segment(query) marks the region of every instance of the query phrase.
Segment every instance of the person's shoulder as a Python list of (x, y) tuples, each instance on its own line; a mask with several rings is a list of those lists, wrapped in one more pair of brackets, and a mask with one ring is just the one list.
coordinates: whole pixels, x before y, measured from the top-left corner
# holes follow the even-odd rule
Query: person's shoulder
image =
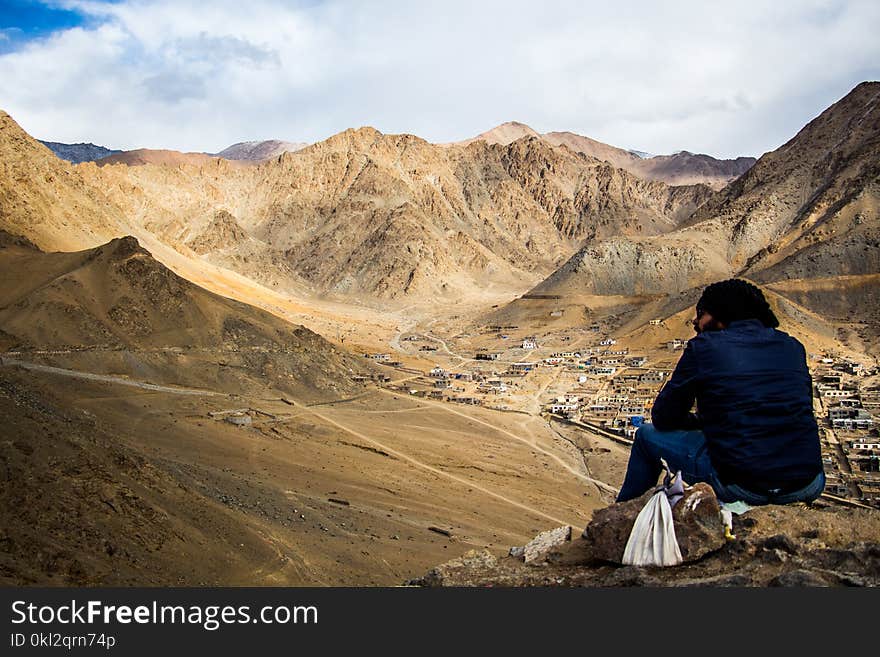
[(788, 333), (777, 328), (767, 328), (766, 330), (776, 339), (789, 342), (795, 343), (800, 345), (801, 343), (797, 338), (793, 336)]
[(774, 339), (780, 342), (786, 343), (800, 350), (805, 352), (804, 345), (795, 337), (787, 333), (776, 328), (775, 327), (767, 330), (771, 331)]
[(713, 344), (717, 344), (719, 340), (724, 340), (726, 336), (722, 335), (725, 331), (704, 331), (701, 333), (697, 334), (686, 342), (686, 347), (690, 347), (694, 349), (699, 349)]
[(705, 332), (696, 335), (685, 342), (683, 355), (691, 356), (695, 356), (700, 353), (704, 353), (708, 349), (712, 348), (711, 337)]

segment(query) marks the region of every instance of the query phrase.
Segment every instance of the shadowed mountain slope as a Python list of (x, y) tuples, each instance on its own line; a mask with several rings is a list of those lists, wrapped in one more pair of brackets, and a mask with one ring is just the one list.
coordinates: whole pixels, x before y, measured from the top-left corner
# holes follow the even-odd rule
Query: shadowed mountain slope
[(633, 239), (616, 238), (584, 247), (536, 289), (545, 292), (580, 287), (601, 294), (674, 293), (724, 277), (743, 274), (763, 282), (848, 275), (866, 275), (880, 271), (878, 244), (878, 213), (880, 157), (880, 83), (863, 83), (801, 130), (796, 137), (777, 150), (762, 157), (746, 174), (703, 204), (683, 226), (662, 236)]

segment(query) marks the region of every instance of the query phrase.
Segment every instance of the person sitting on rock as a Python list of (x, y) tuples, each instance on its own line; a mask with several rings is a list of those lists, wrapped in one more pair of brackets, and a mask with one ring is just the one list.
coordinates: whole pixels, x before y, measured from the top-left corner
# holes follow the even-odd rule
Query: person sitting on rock
[[(743, 501), (750, 505), (777, 504), (814, 500), (822, 493), (825, 483), (817, 425), (812, 406), (812, 383), (802, 343), (775, 328), (780, 325), (760, 289), (744, 280), (732, 279), (708, 285), (697, 304), (693, 326), (698, 335), (690, 339), (673, 373), (656, 398), (652, 411), (652, 424), (646, 422), (636, 432), (625, 479), (616, 501), (623, 501), (641, 496), (656, 485), (661, 470), (660, 459), (665, 459), (673, 472), (680, 469), (686, 483), (707, 482), (722, 502)], [(690, 412), (696, 400), (697, 413)]]

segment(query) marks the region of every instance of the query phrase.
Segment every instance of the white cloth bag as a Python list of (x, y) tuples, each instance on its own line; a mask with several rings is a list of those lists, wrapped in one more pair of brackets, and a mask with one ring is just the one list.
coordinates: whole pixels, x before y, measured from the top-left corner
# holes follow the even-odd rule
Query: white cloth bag
[(652, 496), (637, 516), (624, 551), (623, 563), (627, 565), (644, 566), (673, 566), (682, 563), (682, 556), (676, 539), (671, 507), (666, 490), (661, 489)]

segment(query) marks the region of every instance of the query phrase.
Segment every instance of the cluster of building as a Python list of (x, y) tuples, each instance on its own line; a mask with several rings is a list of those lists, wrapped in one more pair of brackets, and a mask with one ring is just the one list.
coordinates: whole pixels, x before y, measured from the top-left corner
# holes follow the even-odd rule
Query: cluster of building
[[(545, 406), (548, 411), (631, 439), (642, 422), (650, 419), (651, 407), (658, 391), (667, 376), (667, 371), (644, 368), (645, 359), (640, 357), (638, 366), (630, 366), (603, 382), (597, 383), (595, 378), (578, 379), (582, 394), (573, 393), (557, 397)], [(600, 374), (603, 368), (599, 367), (593, 371)]]
[(880, 387), (870, 387), (867, 383), (868, 370), (860, 364), (849, 360), (819, 357), (819, 366), (812, 372), (824, 436), (822, 454), (827, 479), (826, 492), (853, 499), (880, 507), (880, 433), (877, 426), (876, 415), (880, 410)]
[[(498, 332), (498, 337), (514, 344), (503, 350), (477, 349), (473, 361), (486, 361), (486, 368), (455, 372), (436, 366), (421, 377), (422, 387), (410, 386), (409, 393), (457, 403), (497, 405), (496, 398), (516, 399), (518, 391), (529, 389), (518, 381), (538, 368), (563, 368), (561, 381), (570, 381), (542, 403), (543, 410), (625, 438), (632, 438), (640, 425), (650, 419), (653, 402), (669, 375), (674, 357), (664, 358), (661, 353), (680, 351), (687, 343), (676, 338), (660, 344), (654, 364), (644, 355), (632, 353), (613, 338), (596, 338), (593, 346), (547, 353), (534, 335), (515, 340), (503, 332), (516, 326), (490, 327)], [(828, 483), (826, 491), (880, 507), (880, 427), (876, 419), (880, 409), (880, 385), (870, 387), (871, 375), (880, 374), (850, 360), (816, 355), (813, 366), (817, 412), (824, 436), (822, 450)], [(371, 354), (371, 358), (385, 364), (394, 365), (388, 354)]]

